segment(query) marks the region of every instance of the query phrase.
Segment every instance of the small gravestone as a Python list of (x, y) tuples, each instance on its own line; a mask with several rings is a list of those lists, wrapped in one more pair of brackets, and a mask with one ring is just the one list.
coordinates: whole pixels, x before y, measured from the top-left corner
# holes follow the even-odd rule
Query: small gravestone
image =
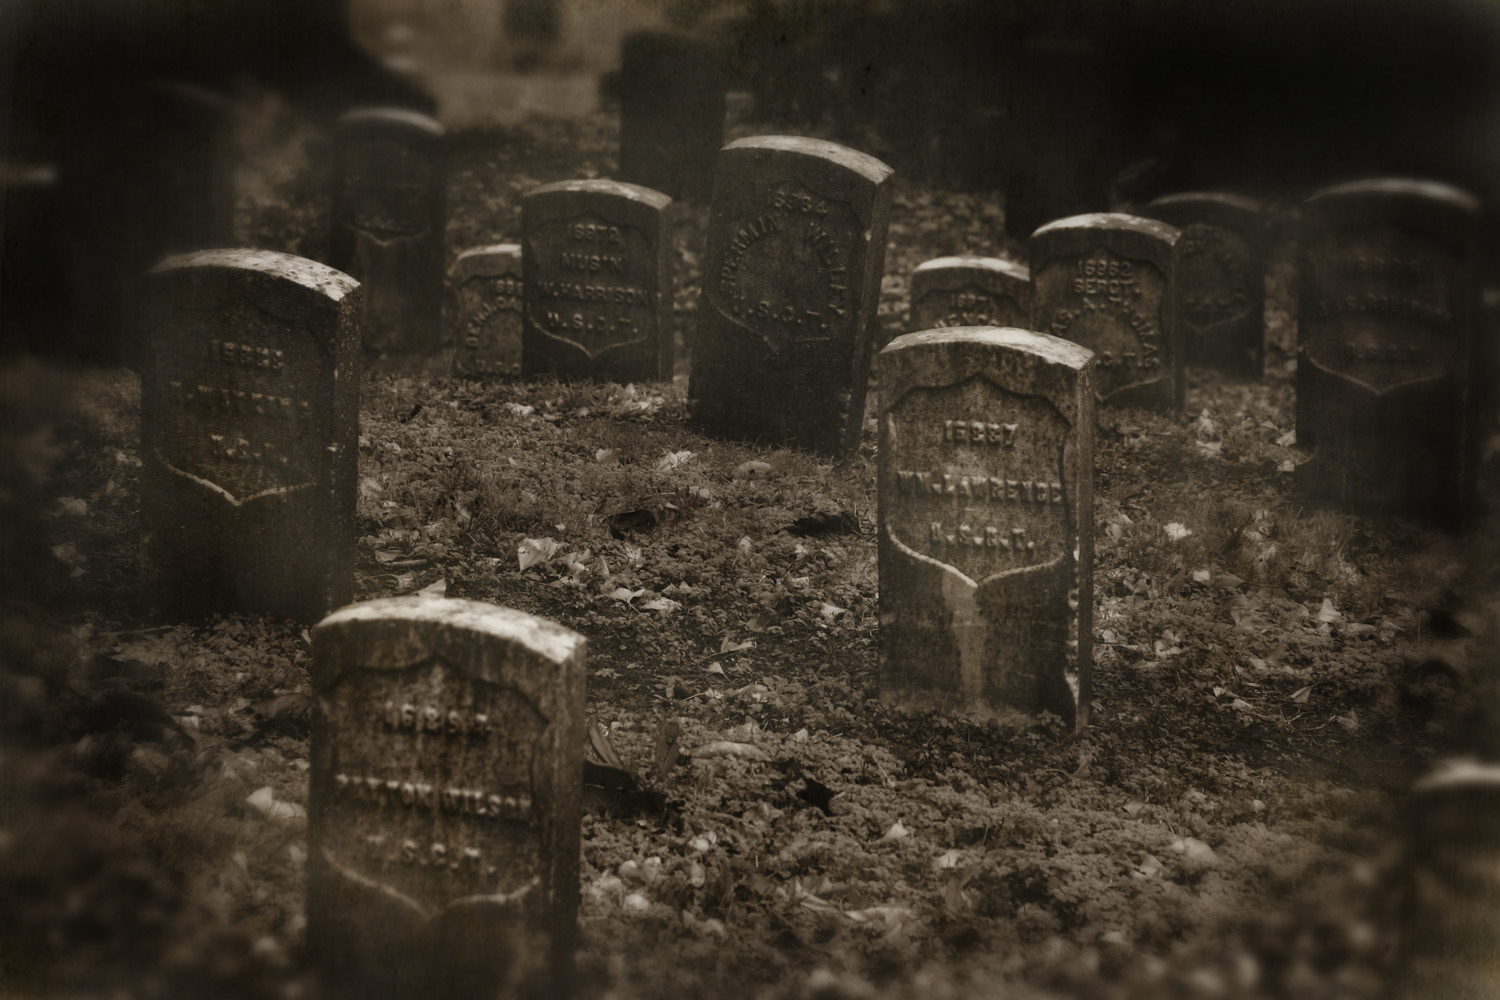
[[(1071, 723), (1075, 717), (1074, 698), (1063, 673), (1075, 640), (1083, 724), (1089, 702), (1092, 620), (1092, 440), (1094, 424), (1094, 357), (1088, 350), (1058, 338), (1015, 329), (954, 328), (903, 335), (880, 352), (879, 566), (881, 614), (880, 698), (886, 705), (962, 713), (983, 719), (1012, 712), (1051, 711)], [(1074, 626), (1068, 601), (1075, 590), (1078, 610)]]
[(367, 353), (425, 355), (436, 349), (441, 340), (446, 181), (443, 126), (428, 116), (404, 109), (376, 108), (351, 111), (337, 120), (336, 194), (329, 262), (361, 281), (365, 294), (364, 336)]
[(347, 606), (324, 619), (313, 632), (315, 706), (310, 750), (308, 944), (327, 983), (340, 997), (385, 998), (431, 996), (481, 998), (566, 995), (571, 974), (579, 895), (585, 639), (563, 627), (521, 612), (473, 601), (407, 596)]
[(694, 424), (710, 435), (811, 448), (826, 453), (854, 451), (859, 444), (890, 207), (892, 169), (872, 157), (823, 140), (761, 135), (725, 145), (717, 164), (689, 393), (689, 406)]
[(726, 85), (723, 54), (707, 40), (677, 32), (644, 29), (624, 36), (620, 80), (621, 126), (620, 149), (620, 179), (659, 190), (675, 198), (706, 199), (711, 192), (714, 163), (723, 141)]
[(548, 184), (529, 193), (522, 202), (525, 299), (522, 367), (524, 375), (552, 374), (562, 378), (621, 382), (668, 380), (672, 377), (673, 355), (671, 241), (668, 209), (672, 200), (660, 192), (607, 180), (583, 180)]
[(455, 345), (449, 373), (455, 376), (493, 375), (519, 376), (521, 368), (523, 299), (522, 250), (520, 244), (497, 244), (464, 250), (449, 268), (448, 281), (452, 334)]
[(1475, 322), (1475, 262), (1480, 204), (1471, 195), (1446, 185), (1413, 180), (1379, 179), (1323, 189), (1303, 203), (1303, 259), (1299, 314), (1296, 429), (1299, 446), (1315, 449), (1312, 458), (1298, 467), (1298, 487), (1308, 501), (1352, 511), (1401, 514), (1456, 527), (1471, 503), (1478, 441), (1470, 382)]
[(1179, 228), (1177, 272), (1180, 310), (1180, 331), (1185, 365), (1205, 365), (1238, 377), (1260, 378), (1264, 363), (1264, 302), (1266, 254), (1262, 206), (1256, 200), (1231, 194), (1207, 192), (1168, 195), (1151, 201), (1140, 214)]
[(935, 258), (921, 264), (912, 272), (908, 328), (910, 332), (958, 326), (988, 326), (1023, 329), (1029, 328), (1031, 291), (1029, 270), (1025, 267), (997, 258), (969, 256)]
[(142, 516), (153, 597), (167, 613), (198, 617), (216, 611), (258, 612), (312, 622), (349, 599), (352, 583), (358, 420), (360, 290), (357, 282), (330, 267), (292, 255), (266, 250), (209, 250), (167, 258), (149, 276), (146, 357), (142, 380)]
[(1178, 341), (1175, 302), (1175, 250), (1180, 231), (1162, 222), (1113, 213), (1073, 216), (1044, 225), (1032, 235), (1030, 246), (1033, 289), (1031, 328), (1081, 344), (1096, 353), (1099, 367), (1094, 382), (1101, 402), (1108, 405), (1163, 409), (1181, 408), (1186, 383)]

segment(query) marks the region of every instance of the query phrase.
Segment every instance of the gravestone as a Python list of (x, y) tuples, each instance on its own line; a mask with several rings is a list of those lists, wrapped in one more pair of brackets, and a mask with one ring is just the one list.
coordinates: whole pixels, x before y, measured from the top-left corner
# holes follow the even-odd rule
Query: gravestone
[(826, 141), (782, 136), (759, 136), (733, 141), (722, 149), (717, 164), (688, 403), (694, 424), (708, 434), (776, 445), (795, 445), (829, 453), (853, 451), (859, 444), (890, 206), (892, 169), (872, 157)]
[(1185, 364), (1207, 366), (1240, 377), (1259, 378), (1263, 372), (1265, 336), (1264, 315), (1266, 250), (1262, 206), (1254, 199), (1225, 193), (1195, 192), (1164, 196), (1151, 201), (1140, 214), (1179, 228), (1177, 271), (1180, 309), (1179, 326)]
[(441, 336), (446, 184), (443, 125), (423, 114), (403, 109), (375, 108), (348, 112), (337, 121), (336, 188), (329, 262), (361, 281), (365, 295), (364, 338), (367, 353), (425, 355), (438, 348)]
[(309, 947), (327, 984), (341, 997), (384, 998), (430, 996), (477, 998), (566, 995), (571, 977), (579, 890), (586, 639), (558, 625), (514, 610), (474, 601), (406, 596), (350, 605), (326, 617), (314, 631), (307, 916)]
[(168, 614), (196, 617), (218, 611), (258, 612), (313, 622), (351, 594), (358, 423), (360, 289), (357, 281), (325, 265), (274, 250), (207, 250), (167, 258), (149, 275), (146, 353), (142, 379), (142, 516), (152, 596)]
[(1029, 328), (1031, 289), (1028, 268), (998, 258), (971, 256), (955, 256), (933, 259), (920, 264), (911, 275), (908, 332), (959, 326), (988, 326), (1023, 329)]
[(523, 262), (525, 299), (522, 365), (524, 375), (553, 374), (561, 378), (621, 382), (670, 380), (673, 366), (671, 238), (668, 211), (672, 200), (660, 192), (607, 180), (581, 180), (546, 184), (523, 198)]
[(455, 344), (450, 373), (455, 376), (492, 375), (517, 376), (521, 370), (523, 300), (522, 251), (520, 244), (498, 244), (468, 249), (459, 254), (449, 269), (448, 282), (452, 337)]
[(650, 29), (628, 33), (623, 40), (620, 85), (621, 118), (620, 177), (626, 181), (659, 190), (675, 198), (703, 200), (711, 193), (714, 163), (723, 141), (726, 85), (723, 54), (709, 41), (679, 32)]
[(1326, 188), (1303, 203), (1303, 262), (1299, 311), (1296, 426), (1298, 445), (1315, 449), (1312, 458), (1298, 467), (1298, 490), (1311, 502), (1351, 511), (1402, 514), (1453, 527), (1461, 522), (1472, 500), (1478, 441), (1470, 375), (1474, 349), (1475, 273), (1479, 204), (1470, 194), (1445, 185), (1415, 180), (1379, 179)]
[[(1058, 338), (1015, 329), (949, 328), (899, 336), (880, 353), (879, 567), (881, 614), (880, 698), (885, 705), (965, 714), (983, 719), (1012, 712), (1050, 711), (1074, 723), (1075, 701), (1063, 673), (1075, 638), (1082, 726), (1089, 702), (1092, 620), (1092, 451), (1095, 359), (1088, 350)], [(1076, 589), (1077, 625), (1070, 626), (1069, 592)]]
[(1076, 216), (1051, 222), (1035, 231), (1030, 244), (1033, 291), (1031, 328), (1081, 344), (1097, 354), (1098, 370), (1094, 382), (1102, 404), (1161, 409), (1181, 408), (1186, 382), (1178, 342), (1175, 297), (1175, 250), (1180, 231), (1161, 222), (1121, 214), (1103, 213)]

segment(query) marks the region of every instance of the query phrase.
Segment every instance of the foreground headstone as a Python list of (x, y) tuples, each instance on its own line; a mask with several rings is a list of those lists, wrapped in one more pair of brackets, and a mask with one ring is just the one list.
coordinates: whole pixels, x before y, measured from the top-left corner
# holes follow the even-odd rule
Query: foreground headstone
[(308, 943), (326, 983), (339, 997), (380, 998), (431, 996), (478, 998), (566, 995), (571, 974), (579, 890), (585, 639), (559, 625), (516, 611), (475, 601), (409, 597), (354, 604), (327, 617), (315, 628), (309, 814)]
[[(1013, 712), (1051, 711), (1071, 723), (1075, 720), (1075, 702), (1063, 673), (1076, 638), (1082, 726), (1088, 709), (1092, 623), (1092, 452), (1095, 358), (1088, 350), (1064, 340), (1017, 329), (955, 328), (899, 336), (880, 353), (879, 567), (881, 614), (880, 698), (886, 705), (960, 713), (984, 719)], [(1077, 588), (1076, 632), (1070, 626), (1069, 596)]]
[(214, 250), (169, 257), (149, 278), (147, 354), (142, 380), (142, 516), (153, 597), (168, 614), (197, 616), (219, 611), (260, 612), (311, 622), (349, 599), (352, 584), (360, 358), (358, 282), (330, 267), (292, 255), (262, 250)]
[(1178, 342), (1175, 302), (1175, 250), (1180, 231), (1164, 223), (1132, 216), (1108, 213), (1075, 216), (1050, 223), (1035, 231), (1030, 244), (1033, 291), (1031, 328), (1081, 344), (1098, 355), (1098, 371), (1095, 382), (1100, 401), (1108, 405), (1168, 409), (1181, 407), (1186, 384)]
[(522, 367), (524, 375), (552, 374), (562, 378), (627, 382), (671, 379), (673, 362), (671, 239), (668, 210), (672, 200), (656, 190), (605, 180), (582, 180), (548, 184), (529, 193), (522, 202), (525, 305)]
[(917, 266), (911, 277), (908, 333), (957, 326), (988, 326), (1023, 329), (1029, 328), (1031, 294), (1030, 275), (1027, 268), (998, 258), (971, 256), (934, 258)]
[(1403, 838), (1400, 944), (1391, 996), (1400, 1000), (1482, 1000), (1500, 995), (1500, 965), (1495, 961), (1496, 901), (1500, 896), (1500, 766), (1492, 761), (1454, 760), (1418, 781), (1412, 789)]
[(1298, 489), (1312, 502), (1357, 512), (1402, 514), (1450, 526), (1459, 524), (1471, 502), (1478, 441), (1470, 381), (1475, 323), (1475, 263), (1480, 204), (1471, 195), (1446, 185), (1413, 180), (1379, 179), (1326, 188), (1305, 201), (1297, 379), (1297, 435), (1299, 446), (1314, 448), (1313, 457), (1298, 468)]
[(723, 140), (726, 86), (723, 54), (707, 40), (677, 32), (642, 29), (624, 36), (620, 80), (621, 123), (620, 174), (622, 180), (659, 190), (675, 198), (706, 199), (711, 192), (714, 164)]
[(522, 247), (518, 244), (498, 244), (468, 249), (459, 254), (449, 269), (448, 280), (452, 336), (455, 343), (450, 372), (454, 376), (489, 375), (515, 376), (521, 373), (523, 298)]
[(329, 262), (361, 281), (365, 292), (364, 338), (367, 352), (380, 354), (428, 354), (441, 342), (446, 182), (443, 125), (426, 115), (404, 109), (376, 108), (348, 112), (337, 123), (336, 195)]
[(1257, 200), (1225, 193), (1193, 192), (1164, 196), (1149, 203), (1140, 214), (1176, 226), (1182, 234), (1177, 246), (1181, 337), (1185, 364), (1207, 366), (1239, 377), (1260, 378), (1264, 363), (1265, 238), (1262, 206)]
[(711, 435), (810, 448), (827, 453), (855, 450), (859, 443), (890, 206), (891, 168), (872, 157), (823, 140), (761, 135), (725, 145), (718, 158), (688, 401), (694, 423)]

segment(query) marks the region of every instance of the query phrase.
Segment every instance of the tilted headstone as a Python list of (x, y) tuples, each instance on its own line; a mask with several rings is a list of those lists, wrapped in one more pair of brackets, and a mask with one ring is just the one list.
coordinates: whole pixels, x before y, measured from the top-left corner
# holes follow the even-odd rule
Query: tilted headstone
[[(1076, 638), (1081, 702), (1086, 722), (1092, 630), (1092, 492), (1095, 358), (1088, 350), (1058, 338), (1015, 329), (949, 328), (899, 336), (880, 353), (879, 558), (881, 621), (880, 698), (886, 705), (955, 712), (985, 718), (1012, 712), (1050, 711), (1073, 723), (1076, 706), (1063, 672)], [(1074, 627), (1068, 599), (1075, 587), (1078, 610)]]
[(523, 300), (522, 247), (518, 244), (497, 244), (464, 250), (455, 260), (448, 271), (448, 290), (452, 338), (455, 344), (450, 373), (455, 376), (480, 375), (519, 375), (521, 371)]
[(667, 380), (672, 377), (673, 357), (671, 238), (668, 210), (672, 200), (660, 192), (607, 180), (579, 180), (545, 185), (529, 193), (522, 202), (525, 308), (522, 366), (524, 375), (553, 374), (563, 378), (621, 382)]
[(336, 194), (329, 262), (360, 280), (365, 290), (364, 346), (369, 353), (421, 355), (432, 352), (441, 343), (446, 183), (443, 125), (428, 116), (404, 109), (376, 108), (351, 111), (337, 120)]
[(358, 421), (360, 287), (353, 279), (323, 264), (271, 250), (207, 250), (167, 258), (149, 275), (146, 356), (142, 379), (142, 516), (153, 597), (167, 613), (196, 616), (218, 611), (260, 612), (311, 622), (349, 599), (352, 586)]
[(1033, 291), (1031, 328), (1081, 344), (1097, 354), (1098, 370), (1094, 382), (1102, 404), (1167, 410), (1182, 406), (1185, 378), (1178, 342), (1175, 296), (1175, 250), (1180, 231), (1162, 222), (1113, 213), (1081, 215), (1054, 221), (1036, 230), (1030, 244)]
[(1263, 208), (1257, 200), (1232, 194), (1191, 192), (1164, 196), (1149, 203), (1140, 214), (1179, 228), (1177, 272), (1181, 338), (1185, 365), (1204, 365), (1230, 374), (1248, 378), (1260, 378), (1264, 364), (1265, 329), (1264, 316), (1266, 255)]
[(706, 433), (774, 445), (795, 445), (829, 453), (852, 451), (859, 445), (890, 205), (892, 169), (872, 157), (823, 140), (761, 135), (725, 145), (717, 163), (689, 392), (692, 421)]
[(514, 610), (474, 601), (406, 596), (350, 605), (325, 618), (314, 630), (312, 681), (315, 704), (310, 748), (308, 942), (318, 967), (336, 996), (362, 999), (431, 996), (478, 998), (567, 995), (572, 966), (579, 888), (586, 639), (558, 625)]
[(675, 198), (706, 199), (711, 192), (714, 164), (723, 141), (726, 85), (723, 54), (710, 41), (682, 33), (650, 29), (632, 32), (623, 38), (620, 83), (621, 114), (620, 179), (659, 190)]
[(997, 258), (972, 256), (940, 257), (924, 262), (913, 271), (910, 283), (908, 332), (918, 332), (931, 329), (962, 326), (987, 326), (1026, 329), (1030, 326), (1031, 277), (1026, 267)]
[(1352, 511), (1402, 514), (1453, 526), (1461, 521), (1472, 499), (1478, 435), (1470, 381), (1476, 304), (1475, 269), (1479, 204), (1471, 195), (1446, 185), (1415, 180), (1379, 179), (1326, 188), (1303, 203), (1303, 259), (1299, 314), (1296, 425), (1298, 445), (1314, 449), (1313, 457), (1297, 468), (1299, 490), (1310, 501)]

